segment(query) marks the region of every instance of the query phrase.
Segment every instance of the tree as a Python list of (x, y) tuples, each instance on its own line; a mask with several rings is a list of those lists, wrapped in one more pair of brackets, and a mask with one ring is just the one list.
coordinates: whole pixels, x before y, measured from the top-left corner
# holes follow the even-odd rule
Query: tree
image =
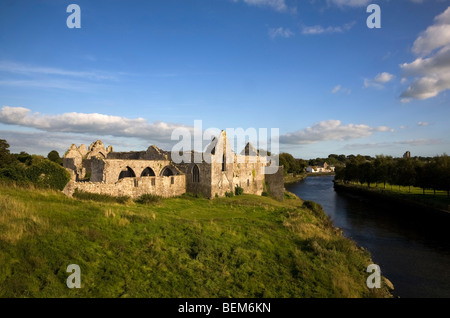
[(415, 163), (414, 159), (410, 158), (399, 158), (396, 165), (397, 175), (397, 184), (400, 186), (408, 186), (409, 188), (409, 193), (411, 190), (411, 185), (414, 185), (415, 183), (416, 174)]
[(295, 159), (296, 161), (296, 165), (297, 171), (295, 172), (299, 173), (303, 173), (304, 172), (306, 167), (308, 166), (308, 162), (306, 160), (302, 159)]
[(422, 188), (424, 196), (425, 194), (425, 190), (428, 189), (432, 189), (433, 187), (433, 176), (432, 165), (429, 163), (425, 163), (421, 162), (416, 165), (416, 175), (415, 186)]
[(13, 158), (12, 157), (9, 150), (10, 145), (8, 144), (6, 140), (0, 139), (0, 168), (6, 167), (7, 166), (11, 163)]
[(279, 156), (279, 164), (284, 166), (284, 169), (285, 173), (293, 173), (297, 171), (297, 164), (296, 160), (291, 154), (287, 153), (281, 153)]
[(450, 196), (450, 157), (445, 154), (441, 156), (434, 157), (433, 162), (433, 167), (435, 174), (434, 183), (436, 189), (441, 190), (447, 191), (447, 196)]
[(61, 160), (59, 153), (55, 150), (53, 150), (48, 153), (47, 157), (49, 160), (58, 164), (61, 164), (62, 162), (62, 158)]
[(30, 165), (32, 164), (32, 156), (29, 154), (23, 151), (18, 154), (15, 155), (16, 159), (20, 162), (25, 164), (29, 166)]
[(359, 166), (358, 162), (354, 159), (351, 159), (349, 163), (347, 165), (343, 174), (344, 180), (345, 181), (349, 182), (358, 181), (359, 179), (359, 170), (358, 166)]
[(389, 174), (392, 169), (391, 169), (393, 162), (392, 157), (388, 156), (381, 155), (377, 155), (375, 160), (374, 163), (374, 169), (375, 181), (376, 183), (381, 182), (384, 184), (384, 190), (386, 187), (386, 183), (388, 182), (389, 178)]
[(359, 182), (363, 184), (363, 183), (367, 183), (367, 184), (370, 189), (370, 184), (376, 181), (375, 172), (375, 170), (373, 164), (368, 161), (358, 166), (358, 172)]

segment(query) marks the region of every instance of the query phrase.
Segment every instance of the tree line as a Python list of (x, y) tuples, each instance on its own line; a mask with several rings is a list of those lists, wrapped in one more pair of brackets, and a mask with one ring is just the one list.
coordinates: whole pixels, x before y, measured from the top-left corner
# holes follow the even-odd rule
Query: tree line
[(369, 187), (373, 184), (383, 184), (386, 189), (386, 184), (409, 187), (409, 193), (411, 190), (411, 186), (420, 187), (425, 195), (425, 190), (433, 190), (434, 194), (438, 190), (446, 191), (448, 196), (450, 196), (450, 157), (446, 154), (429, 158), (394, 158), (390, 156), (379, 155), (374, 158), (357, 156), (348, 161), (345, 166), (337, 167), (335, 179), (345, 182), (358, 182), (361, 184), (365, 184)]
[(35, 155), (31, 155), (25, 152), (21, 152), (17, 154), (10, 153), (9, 146), (6, 140), (0, 138), (0, 181), (13, 182), (20, 184), (32, 184), (36, 186), (62, 190), (70, 179), (70, 175), (68, 171), (62, 167), (62, 160), (56, 150), (49, 152), (46, 159), (44, 156)]

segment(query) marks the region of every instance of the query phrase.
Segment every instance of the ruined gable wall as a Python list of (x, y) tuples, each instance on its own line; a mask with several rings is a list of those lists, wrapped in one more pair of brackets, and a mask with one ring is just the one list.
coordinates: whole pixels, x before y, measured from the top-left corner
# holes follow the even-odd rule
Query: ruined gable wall
[(236, 156), (236, 160), (233, 167), (234, 171), (234, 175), (233, 182), (244, 189), (244, 193), (254, 194), (261, 195), (264, 189), (264, 174), (262, 173), (262, 169), (264, 165), (259, 159), (259, 156), (240, 156)]
[(274, 197), (280, 200), (284, 200), (284, 190), (285, 192), (284, 183), (284, 167), (280, 166), (275, 174), (267, 174), (265, 175), (265, 179), (268, 185), (270, 194)]
[(194, 163), (187, 165), (185, 169), (186, 179), (186, 192), (193, 193), (195, 194), (200, 193), (207, 198), (212, 198), (213, 196), (211, 189), (211, 165), (206, 163), (196, 164), (199, 169), (199, 182), (194, 182), (193, 173)]

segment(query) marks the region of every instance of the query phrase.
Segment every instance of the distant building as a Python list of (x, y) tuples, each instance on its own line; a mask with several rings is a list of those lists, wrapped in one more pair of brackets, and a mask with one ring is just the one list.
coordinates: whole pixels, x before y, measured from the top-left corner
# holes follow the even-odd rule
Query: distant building
[(403, 156), (403, 158), (410, 158), (411, 156), (411, 155), (410, 151), (406, 151)]
[(335, 171), (335, 167), (333, 166), (327, 166), (329, 165), (325, 162), (321, 163), (317, 164), (319, 165), (313, 166), (309, 166), (306, 168), (306, 172), (308, 173), (312, 173), (329, 172), (333, 172)]

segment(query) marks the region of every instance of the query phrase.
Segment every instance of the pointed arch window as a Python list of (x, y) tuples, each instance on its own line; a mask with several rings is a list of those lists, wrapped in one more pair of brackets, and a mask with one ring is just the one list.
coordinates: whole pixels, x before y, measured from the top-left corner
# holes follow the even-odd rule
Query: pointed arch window
[(136, 177), (135, 173), (134, 172), (131, 168), (127, 166), (127, 167), (122, 170), (119, 175), (119, 180), (125, 178), (132, 178)]
[(155, 174), (153, 170), (154, 169), (149, 168), (151, 167), (146, 167), (148, 168), (145, 168), (141, 174), (141, 177), (154, 176), (155, 176)]
[(195, 183), (199, 183), (200, 181), (200, 176), (199, 169), (197, 165), (194, 165), (192, 172), (192, 181)]
[(223, 154), (222, 163), (222, 171), (226, 171), (226, 158), (225, 154)]

